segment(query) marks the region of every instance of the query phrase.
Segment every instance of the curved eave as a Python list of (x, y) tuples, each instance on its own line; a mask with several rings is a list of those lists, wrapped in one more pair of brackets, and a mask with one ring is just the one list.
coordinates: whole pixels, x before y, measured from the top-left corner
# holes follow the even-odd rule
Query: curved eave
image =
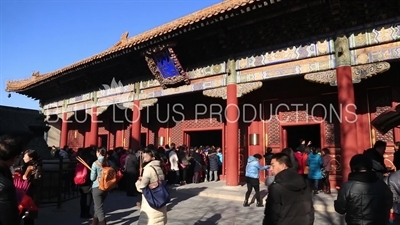
[(380, 133), (384, 134), (396, 127), (400, 126), (400, 105), (398, 105), (395, 110), (391, 110), (383, 113), (376, 117), (371, 123)]
[[(223, 16), (232, 11), (258, 2), (257, 9), (283, 0), (227, 0), (211, 6), (178, 19), (148, 31), (125, 40), (122, 38), (118, 43), (107, 50), (56, 71), (44, 74), (32, 74), (32, 76), (26, 79), (13, 81), (7, 81), (6, 88), (6, 92), (22, 92), (42, 84), (56, 78), (91, 66), (108, 60), (119, 55), (118, 53), (126, 54), (126, 50), (137, 50), (143, 48), (139, 45), (147, 43), (149, 45), (157, 43), (157, 39), (162, 41), (169, 38), (164, 36), (179, 30), (178, 34), (196, 29), (196, 26), (204, 21), (213, 19), (219, 16), (219, 20), (228, 19)], [(244, 13), (251, 11), (251, 7), (241, 12)], [(201, 24), (201, 27), (209, 23)]]
[(13, 81), (7, 81), (6, 88), (6, 92), (15, 92), (19, 93), (35, 87), (55, 79), (59, 77), (90, 67), (100, 63), (102, 63), (119, 56), (123, 55), (132, 51), (132, 48), (126, 48), (122, 50), (119, 49), (101, 57), (95, 57), (89, 60), (87, 59), (80, 62), (80, 64), (73, 67), (66, 67), (55, 72), (45, 74), (41, 75), (33, 75), (29, 78), (23, 80)]

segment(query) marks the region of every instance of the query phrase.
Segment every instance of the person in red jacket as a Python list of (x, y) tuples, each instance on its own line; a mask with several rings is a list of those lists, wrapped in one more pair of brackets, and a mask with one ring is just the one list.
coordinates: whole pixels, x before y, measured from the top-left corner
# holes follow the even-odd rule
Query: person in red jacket
[(303, 159), (303, 154), (300, 148), (298, 147), (294, 153), (294, 155), (298, 162), (299, 166), (298, 172), (300, 175), (304, 175), (305, 163)]

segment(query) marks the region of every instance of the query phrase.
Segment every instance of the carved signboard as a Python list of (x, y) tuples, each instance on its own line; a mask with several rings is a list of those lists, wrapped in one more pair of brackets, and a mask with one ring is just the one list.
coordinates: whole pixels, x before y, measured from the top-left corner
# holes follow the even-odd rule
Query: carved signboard
[(183, 69), (170, 44), (160, 45), (149, 49), (144, 53), (145, 59), (151, 72), (159, 82), (161, 86), (165, 89), (169, 86), (174, 85), (181, 83), (189, 84), (190, 82), (185, 71)]

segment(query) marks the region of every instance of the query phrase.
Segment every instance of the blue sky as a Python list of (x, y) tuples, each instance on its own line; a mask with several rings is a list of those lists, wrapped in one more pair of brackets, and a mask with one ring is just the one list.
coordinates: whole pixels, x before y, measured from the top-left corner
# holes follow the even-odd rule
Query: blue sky
[(118, 41), (123, 32), (129, 31), (130, 37), (188, 14), (222, 1), (218, 0), (175, 1), (165, 0), (154, 1), (150, 0), (144, 1), (116, 1), (72, 0), (24, 1), (16, 0), (8, 1), (0, 0), (0, 105), (4, 105), (25, 108), (39, 109), (38, 102), (19, 94), (11, 93), (11, 98), (7, 97), (8, 93), (5, 91), (6, 81), (30, 77), (33, 71), (40, 71), (41, 74), (53, 71), (107, 49)]

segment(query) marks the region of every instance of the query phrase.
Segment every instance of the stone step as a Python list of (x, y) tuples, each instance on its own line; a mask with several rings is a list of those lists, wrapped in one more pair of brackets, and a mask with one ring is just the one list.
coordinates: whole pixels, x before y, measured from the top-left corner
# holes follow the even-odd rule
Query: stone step
[[(238, 186), (230, 187), (216, 183), (214, 184), (206, 183), (186, 185), (172, 188), (178, 193), (196, 195), (200, 196), (205, 197), (228, 200), (237, 201), (243, 202), (245, 193), (248, 189), (244, 186)], [(329, 195), (321, 193), (317, 195), (313, 195), (314, 207), (316, 211), (325, 212), (335, 212), (334, 208), (333, 203), (336, 198), (336, 192)], [(266, 187), (264, 185), (260, 185), (261, 192), (260, 190), (261, 197), (265, 200), (267, 195)], [(254, 196), (251, 202), (254, 202)], [(252, 192), (252, 196), (255, 194)]]

